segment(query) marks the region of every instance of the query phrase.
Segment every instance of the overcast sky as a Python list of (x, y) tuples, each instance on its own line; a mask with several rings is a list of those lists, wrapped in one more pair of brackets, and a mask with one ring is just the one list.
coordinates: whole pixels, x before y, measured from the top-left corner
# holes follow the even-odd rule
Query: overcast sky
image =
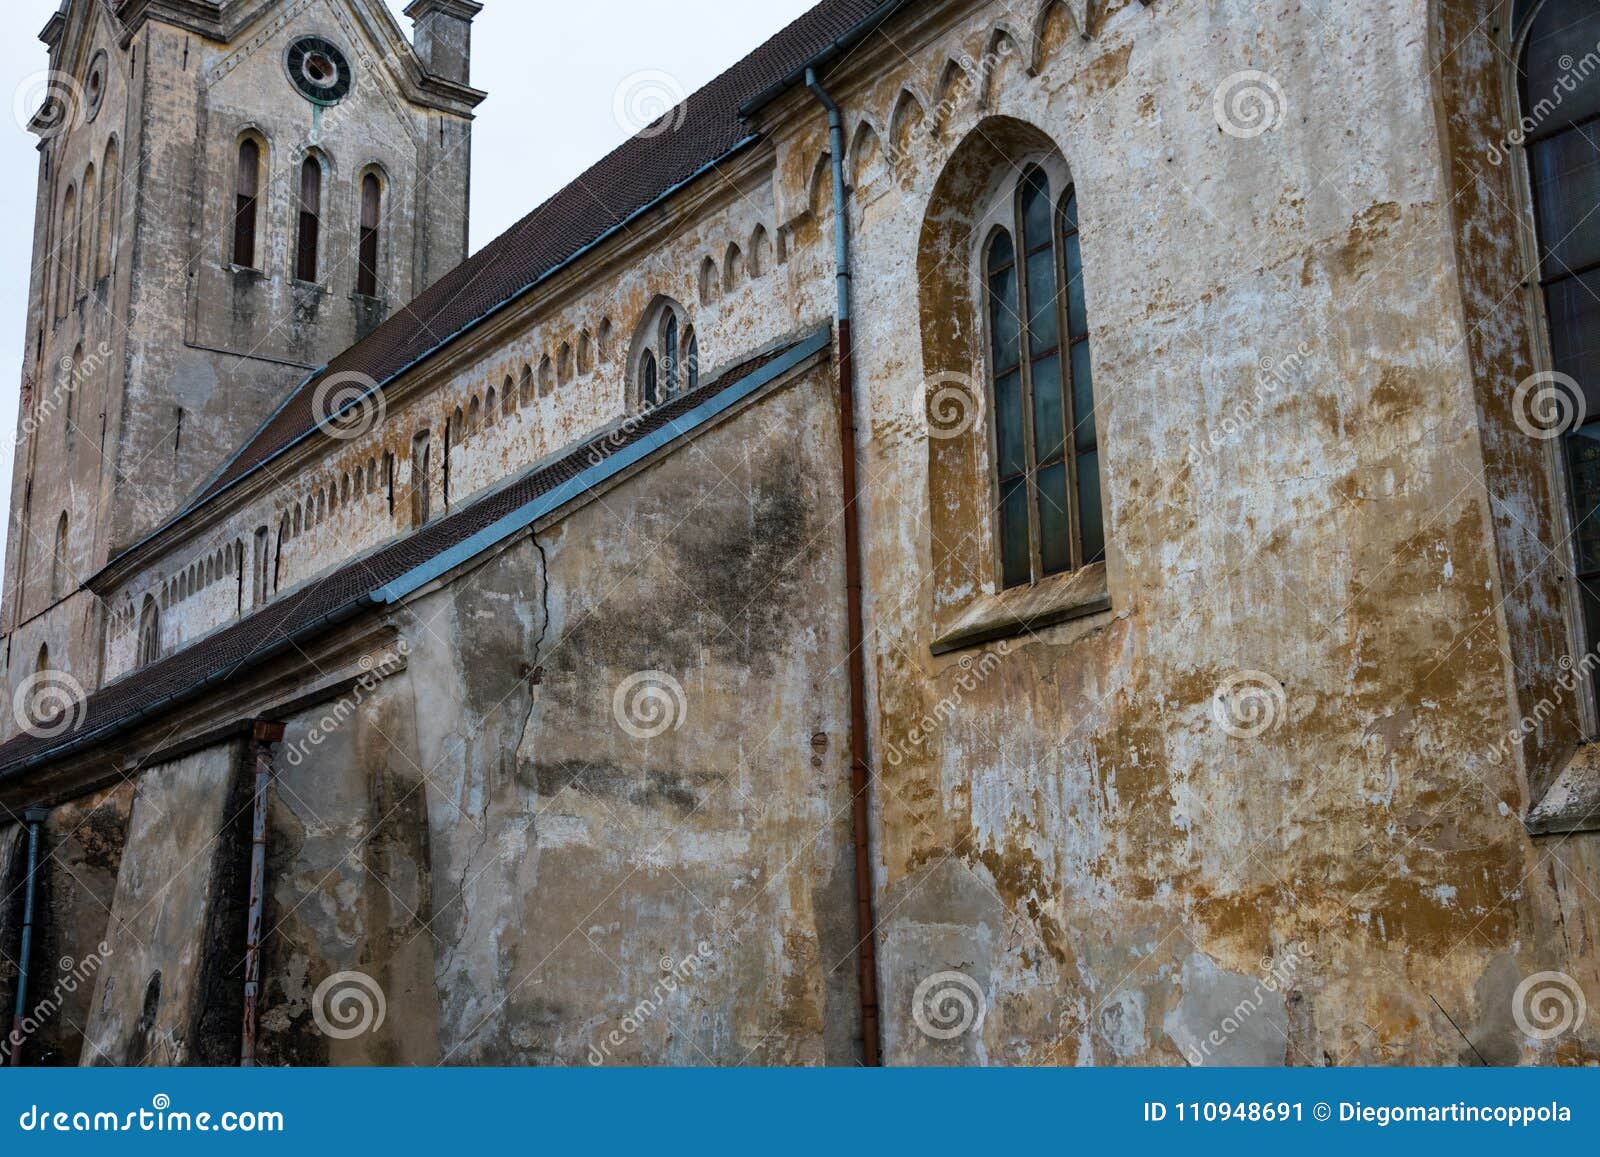
[[(720, 0), (676, 0), (670, 5), (637, 0), (590, 0), (586, 3), (559, 3), (548, 0), (488, 0), (475, 25), (473, 83), (490, 94), (475, 123), (472, 184), (472, 249), (479, 248), (630, 135), (619, 124), (614, 105), (622, 82), (643, 73), (663, 73), (686, 92), (702, 85), (812, 5), (815, 0), (760, 0), (743, 4)], [(38, 158), (35, 139), (9, 116), (0, 121), (0, 219), (8, 223), (0, 238), (0, 472), (0, 494), (9, 507), (28, 287)], [(47, 65), (46, 49), (33, 37), (59, 5), (57, 0), (4, 0), (13, 33), (0, 41), (0, 60), (5, 92), (12, 92)], [(399, 15), (409, 0), (386, 0), (409, 35), (411, 23)], [(0, 553), (4, 550), (9, 518), (0, 519)]]

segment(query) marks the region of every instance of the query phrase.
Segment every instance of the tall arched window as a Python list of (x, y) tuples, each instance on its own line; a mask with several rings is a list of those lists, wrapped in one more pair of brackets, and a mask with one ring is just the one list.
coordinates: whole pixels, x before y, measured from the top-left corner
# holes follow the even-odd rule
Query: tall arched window
[(140, 618), (136, 665), (143, 667), (155, 662), (161, 655), (161, 633), (160, 610), (154, 595), (147, 594), (143, 602)]
[(94, 268), (95, 230), (97, 216), (96, 191), (98, 187), (95, 167), (92, 162), (87, 168), (82, 183), (79, 216), (79, 234), (75, 249), (75, 277), (76, 293), (80, 296), (85, 295), (90, 291)]
[(693, 391), (699, 387), (699, 358), (698, 337), (691, 325), (687, 330), (683, 344), (684, 352), (682, 360), (683, 364), (683, 374), (686, 390)]
[(77, 397), (83, 387), (82, 376), (85, 358), (83, 344), (79, 343), (75, 348), (70, 362), (60, 367), (60, 386), (62, 397), (63, 421), (63, 441), (68, 448), (72, 448), (78, 417)]
[(257, 269), (257, 237), (262, 150), (259, 144), (253, 137), (244, 137), (239, 145), (237, 162), (232, 264), (249, 269)]
[(73, 250), (78, 233), (77, 186), (69, 186), (64, 198), (58, 249), (57, 318), (65, 317), (75, 299), (76, 291), (73, 274), (75, 264)]
[(370, 172), (363, 177), (361, 191), (361, 213), (358, 255), (357, 294), (369, 297), (377, 297), (379, 284), (380, 230), (382, 202), (382, 187), (377, 174)]
[(1059, 203), (1053, 201), (1048, 174), (1038, 167), (1027, 169), (1011, 189), (1007, 217), (990, 235), (984, 259), (987, 306), (999, 565), (1002, 587), (1026, 585), (1100, 560), (1104, 553), (1091, 371), (1074, 191), (1069, 188)]
[(114, 137), (107, 145), (102, 167), (99, 206), (98, 244), (95, 259), (95, 276), (97, 281), (111, 274), (119, 218), (118, 207), (120, 195), (120, 161), (117, 141)]
[(59, 601), (66, 593), (66, 576), (69, 564), (68, 549), (69, 519), (64, 511), (58, 520), (52, 561), (50, 587), (52, 600)]
[(41, 645), (36, 657), (35, 674), (43, 674), (52, 669), (49, 648), (47, 643)]
[(318, 281), (319, 261), (320, 222), (322, 213), (323, 173), (322, 165), (316, 156), (307, 156), (301, 167), (299, 197), (296, 278), (304, 282)]
[(1582, 393), (1587, 423), (1568, 433), (1564, 441), (1572, 509), (1577, 583), (1588, 650), (1600, 644), (1600, 71), (1575, 72), (1571, 62), (1585, 60), (1600, 41), (1600, 9), (1578, 0), (1546, 0), (1534, 16), (1520, 61), (1519, 93), (1538, 244), (1538, 279), (1547, 326), (1551, 368), (1569, 378)]

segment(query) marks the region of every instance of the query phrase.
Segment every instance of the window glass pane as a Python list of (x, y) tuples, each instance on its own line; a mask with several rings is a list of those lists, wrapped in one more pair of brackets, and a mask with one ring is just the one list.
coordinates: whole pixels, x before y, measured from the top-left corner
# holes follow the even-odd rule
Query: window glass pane
[(1033, 411), (1036, 463), (1049, 463), (1064, 454), (1065, 424), (1059, 356), (1053, 356), (1033, 364)]
[(642, 385), (642, 397), (645, 405), (650, 406), (657, 404), (658, 398), (657, 363), (653, 352), (646, 351), (643, 362)]
[(1062, 213), (1062, 230), (1075, 232), (1078, 228), (1078, 210), (1075, 192), (1070, 190), (1064, 203)]
[(1600, 10), (1589, 0), (1552, 0), (1543, 7), (1530, 32), (1524, 61), (1523, 112), (1529, 137), (1551, 131), (1600, 112), (1600, 69), (1595, 68), (1593, 56), (1600, 41)]
[(1578, 573), (1585, 575), (1600, 575), (1600, 421), (1585, 426), (1567, 439), (1566, 446), (1570, 472)]
[(1055, 574), (1071, 569), (1070, 526), (1067, 467), (1064, 461), (1040, 470), (1038, 474), (1038, 502), (1040, 533), (1041, 564), (1044, 575)]
[(669, 315), (666, 324), (663, 345), (663, 353), (666, 375), (666, 396), (670, 398), (678, 392), (678, 342), (679, 328), (675, 315)]
[(1002, 584), (1008, 588), (1029, 583), (1031, 579), (1029, 528), (1026, 478), (1017, 478), (1001, 485), (1000, 527), (1002, 571)]
[(1077, 460), (1079, 512), (1081, 531), (1083, 559), (1085, 563), (1101, 561), (1105, 554), (1105, 543), (1097, 451), (1079, 456)]
[(998, 463), (998, 476), (1003, 479), (1024, 473), (1027, 465), (1023, 423), (1024, 419), (1021, 376), (1019, 372), (1014, 371), (997, 380), (995, 391), (995, 399)]
[(1097, 443), (1094, 409), (1093, 387), (1090, 352), (1090, 343), (1085, 340), (1073, 345), (1071, 351), (1074, 436), (1074, 447), (1080, 453), (1095, 447)]
[(1021, 193), (1024, 251), (1028, 252), (1050, 242), (1052, 230), (1048, 179), (1042, 170), (1034, 169), (1025, 178)]
[[(1014, 266), (1008, 265), (998, 268), (992, 260), (989, 286), (992, 351), (995, 373), (1002, 373), (1020, 362), (1019, 337), (1018, 292)], [(1002, 234), (992, 251), (992, 257), (997, 255), (1003, 246), (1009, 252), (1010, 241)]]
[(1031, 256), (1027, 263), (1030, 322), (1030, 349), (1035, 356), (1057, 346), (1059, 334), (1059, 310), (1057, 280), (1054, 249), (1049, 247)]
[(1600, 417), (1600, 270), (1579, 279), (1566, 279), (1547, 288), (1546, 298), (1554, 367), (1577, 381), (1584, 391), (1588, 414)]
[(1594, 211), (1600, 203), (1600, 123), (1573, 129), (1529, 147), (1529, 156), (1540, 228), (1541, 277), (1546, 279), (1577, 271), (1600, 260), (1600, 214)]
[(1083, 303), (1083, 253), (1078, 244), (1078, 239), (1075, 233), (1063, 242), (1067, 252), (1067, 332), (1074, 337), (1082, 337), (1089, 332), (1088, 312)]

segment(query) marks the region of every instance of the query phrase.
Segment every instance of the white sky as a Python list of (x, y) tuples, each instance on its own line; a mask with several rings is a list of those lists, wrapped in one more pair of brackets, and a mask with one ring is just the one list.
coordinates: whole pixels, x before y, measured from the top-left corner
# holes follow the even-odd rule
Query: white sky
[[(698, 88), (811, 6), (814, 0), (764, 0), (737, 4), (726, 0), (675, 0), (669, 5), (640, 0), (591, 0), (587, 3), (559, 3), (548, 0), (484, 0), (486, 7), (475, 23), (473, 83), (491, 94), (479, 110), (474, 130), (471, 245), (475, 251), (627, 137), (613, 112), (620, 82), (646, 71), (667, 73), (687, 92)], [(35, 138), (8, 116), (0, 120), (0, 219), (12, 224), (0, 234), (0, 500), (9, 508), (27, 303), (38, 158)], [(9, 93), (48, 64), (45, 47), (33, 37), (59, 5), (57, 0), (5, 0), (11, 34), (0, 41), (0, 92)], [(411, 25), (400, 13), (409, 0), (386, 0), (408, 33)], [(9, 517), (0, 518), (0, 555), (4, 549)]]

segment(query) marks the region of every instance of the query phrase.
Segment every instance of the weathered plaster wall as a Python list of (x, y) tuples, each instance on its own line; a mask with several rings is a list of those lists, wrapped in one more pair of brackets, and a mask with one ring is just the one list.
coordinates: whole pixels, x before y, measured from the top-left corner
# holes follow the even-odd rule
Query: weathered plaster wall
[(82, 1060), (85, 1065), (225, 1065), (238, 1063), (249, 846), (249, 818), (239, 746), (225, 745), (144, 771), (139, 780), (105, 939), (111, 950), (87, 1025)]
[(409, 675), (418, 685), (420, 753), (429, 774), (443, 1053), (447, 1063), (846, 1063), (857, 1055), (852, 881), (838, 543), (832, 526), (837, 458), (825, 376), (815, 375), (686, 446), (643, 478), (631, 480), (413, 608), (417, 645)]
[(78, 1065), (100, 980), (112, 962), (107, 938), (135, 792), (132, 781), (55, 807), (41, 830), (42, 856), (38, 882), (39, 915), (29, 1010), (36, 1010), (40, 1029), (29, 1036), (25, 1058), (30, 1065)]

